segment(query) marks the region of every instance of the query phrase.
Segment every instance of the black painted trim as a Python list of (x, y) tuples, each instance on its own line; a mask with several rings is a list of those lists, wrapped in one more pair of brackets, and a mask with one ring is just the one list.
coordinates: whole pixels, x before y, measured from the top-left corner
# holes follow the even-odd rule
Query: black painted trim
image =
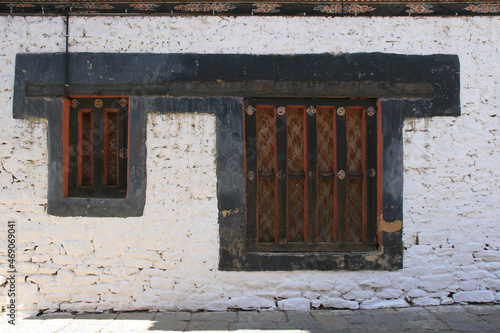
[[(217, 182), (220, 234), (220, 256), (219, 269), (236, 271), (247, 270), (358, 270), (365, 269), (394, 270), (402, 268), (402, 229), (383, 227), (402, 225), (403, 189), (403, 152), (402, 129), (406, 117), (460, 116), (460, 104), (459, 59), (453, 55), (437, 55), (419, 56), (373, 53), (359, 54), (247, 55), (173, 54), (106, 54), (80, 53), (70, 55), (70, 85), (87, 85), (89, 94), (100, 95), (108, 89), (121, 85), (132, 89), (120, 93), (130, 96), (130, 113), (131, 119), (129, 157), (129, 197), (123, 200), (109, 199), (102, 201), (74, 198), (62, 198), (62, 98), (27, 97), (26, 92), (29, 85), (63, 85), (65, 81), (65, 54), (21, 54), (17, 56), (13, 108), (13, 118), (43, 117), (48, 119), (49, 165), (49, 213), (59, 215), (118, 216), (137, 216), (142, 214), (146, 195), (146, 126), (147, 112), (202, 112), (216, 115)], [(369, 96), (379, 99), (382, 114), (383, 162), (382, 185), (381, 247), (375, 251), (328, 253), (277, 253), (245, 252), (245, 169), (244, 162), (243, 97), (255, 97), (241, 91), (239, 96), (226, 96), (213, 85), (197, 98), (187, 98), (180, 95), (160, 95), (149, 87), (171, 83), (252, 82), (260, 80), (268, 81), (267, 98), (283, 92), (281, 84), (286, 81), (319, 83), (361, 83), (370, 91), (370, 87), (393, 83), (410, 83), (431, 85), (433, 94), (407, 99), (401, 97), (404, 92), (397, 92), (396, 96), (385, 95)], [(341, 98), (347, 97), (323, 87), (315, 97), (313, 88), (304, 98), (326, 97)], [(349, 97), (364, 97), (362, 88)], [(90, 211), (84, 211), (89, 203)], [(273, 81), (278, 90), (273, 90)]]
[[(491, 0), (458, 2), (448, 1), (395, 1), (391, 2), (375, 1), (360, 2), (356, 1), (305, 1), (301, 2), (267, 1), (257, 0), (253, 2), (244, 2), (231, 0), (223, 2), (213, 2), (201, 1), (197, 2), (155, 1), (141, 3), (142, 7), (136, 7), (139, 5), (100, 0), (92, 4), (67, 1), (56, 1), (32, 2), (29, 6), (13, 3), (16, 1), (0, 1), (0, 15), (81, 15), (89, 16), (114, 15), (124, 16), (151, 15), (181, 16), (190, 15), (246, 16), (250, 15), (257, 16), (323, 16), (330, 17), (349, 16), (353, 17), (362, 16), (472, 16), (499, 15), (500, 11), (498, 3)], [(259, 3), (263, 6), (267, 7), (258, 7)]]

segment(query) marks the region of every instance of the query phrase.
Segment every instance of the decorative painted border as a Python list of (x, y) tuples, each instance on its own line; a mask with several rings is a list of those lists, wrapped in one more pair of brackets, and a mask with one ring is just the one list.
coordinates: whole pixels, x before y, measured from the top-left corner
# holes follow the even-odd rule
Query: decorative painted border
[(185, 2), (152, 0), (145, 2), (120, 1), (116, 0), (96, 1), (51, 1), (47, 0), (31, 1), (0, 1), (0, 15), (73, 15), (147, 15), (187, 15), (280, 15), (315, 16), (427, 16), (447, 16), (500, 15), (500, 4), (499, 0), (491, 1), (473, 1), (463, 2), (459, 0), (440, 1), (432, 0), (411, 1), (407, 0), (397, 0), (330, 1), (284, 0), (277, 2), (258, 1), (250, 2), (227, 1), (223, 2)]

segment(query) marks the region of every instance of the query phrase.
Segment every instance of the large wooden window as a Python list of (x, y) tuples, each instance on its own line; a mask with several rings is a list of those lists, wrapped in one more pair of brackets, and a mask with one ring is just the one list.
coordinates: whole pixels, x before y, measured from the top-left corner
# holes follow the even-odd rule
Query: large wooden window
[(65, 134), (63, 139), (64, 159), (64, 195), (71, 197), (87, 197), (120, 198), (126, 196), (127, 190), (128, 104), (128, 98), (124, 97), (95, 98), (83, 97), (81, 98), (70, 98), (63, 122)]
[(245, 106), (246, 200), (247, 204), (247, 251), (316, 251), (375, 250), (377, 243), (376, 231), (378, 190), (377, 161), (380, 157), (377, 105), (376, 100), (358, 99), (319, 100), (246, 99)]

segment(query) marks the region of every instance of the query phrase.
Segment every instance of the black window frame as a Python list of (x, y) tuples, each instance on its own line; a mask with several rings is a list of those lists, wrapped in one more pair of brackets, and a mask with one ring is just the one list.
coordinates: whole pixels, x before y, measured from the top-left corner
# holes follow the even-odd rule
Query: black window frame
[[(66, 106), (63, 117), (63, 195), (67, 197), (98, 198), (125, 198), (127, 194), (128, 168), (128, 158), (129, 100), (128, 96), (98, 96), (94, 97), (84, 96), (74, 96), (65, 101)], [(109, 121), (112, 116), (116, 127), (116, 131), (109, 131), (112, 123)], [(113, 168), (109, 167), (110, 162), (116, 164)], [(110, 136), (116, 136), (116, 138), (110, 140)]]

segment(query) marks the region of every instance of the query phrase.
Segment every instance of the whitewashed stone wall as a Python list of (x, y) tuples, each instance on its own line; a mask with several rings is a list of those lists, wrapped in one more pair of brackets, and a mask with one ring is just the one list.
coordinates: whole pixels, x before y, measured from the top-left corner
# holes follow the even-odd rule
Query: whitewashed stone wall
[[(405, 124), (404, 269), (394, 272), (221, 272), (217, 270), (218, 238), (215, 161), (215, 118), (211, 114), (149, 114), (147, 132), (147, 198), (144, 216), (139, 218), (77, 218), (48, 216), (46, 212), (47, 172), (46, 122), (41, 120), (13, 120), (11, 111), (16, 53), (60, 52), (65, 50), (64, 21), (56, 17), (0, 17), (0, 216), (0, 285), (5, 286), (7, 220), (15, 220), (17, 224), (18, 307), (30, 315), (39, 311), (174, 310), (274, 309), (307, 309), (321, 306), (349, 309), (448, 304), (463, 302), (500, 302), (500, 169), (499, 116), (500, 76), (500, 19), (496, 17), (424, 18), (397, 18), (173, 17), (72, 17), (70, 25), (70, 52), (213, 53), (289, 54), (333, 52), (381, 52), (405, 54), (458, 54), (461, 62), (461, 86), (462, 116), (454, 118), (411, 119)], [(1, 304), (6, 304), (8, 298), (3, 287)]]

